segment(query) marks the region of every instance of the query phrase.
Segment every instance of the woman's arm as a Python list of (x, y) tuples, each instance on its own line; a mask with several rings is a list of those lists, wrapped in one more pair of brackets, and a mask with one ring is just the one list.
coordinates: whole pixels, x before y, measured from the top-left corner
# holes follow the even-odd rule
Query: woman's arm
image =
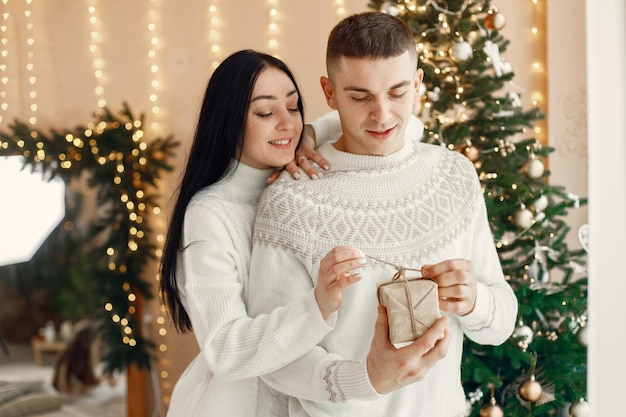
[[(325, 303), (326, 321), (321, 311), (317, 299), (332, 301), (332, 294), (317, 294), (316, 289), (310, 289), (301, 297), (266, 314), (250, 319), (244, 302), (246, 289), (240, 280), (241, 273), (240, 268), (247, 270), (248, 265), (240, 265), (250, 259), (237, 252), (248, 248), (236, 248), (230, 234), (237, 234), (227, 218), (227, 210), (192, 204), (186, 214), (183, 248), (180, 255), (179, 279), (184, 277), (184, 282), (180, 282), (185, 307), (191, 320), (194, 332), (204, 357), (212, 372), (227, 380), (235, 380), (258, 376), (278, 369), (308, 352), (331, 330), (336, 318), (334, 304)], [(356, 249), (340, 249), (329, 259), (323, 282), (335, 288), (325, 289), (331, 293), (335, 290), (340, 294), (343, 287), (336, 289), (338, 285), (347, 285), (359, 279), (355, 276), (342, 274), (355, 268), (361, 258)], [(343, 280), (337, 281), (338, 274)]]

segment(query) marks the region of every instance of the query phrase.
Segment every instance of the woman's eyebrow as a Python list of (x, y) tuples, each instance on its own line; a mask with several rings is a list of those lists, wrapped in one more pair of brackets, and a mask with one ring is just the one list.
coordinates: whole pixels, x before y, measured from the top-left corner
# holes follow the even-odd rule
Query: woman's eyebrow
[[(274, 95), (260, 95), (251, 99), (251, 102), (253, 102), (257, 100), (265, 99), (270, 100), (275, 100), (278, 98)], [(294, 89), (286, 94), (286, 97), (289, 97), (297, 93), (297, 90)]]

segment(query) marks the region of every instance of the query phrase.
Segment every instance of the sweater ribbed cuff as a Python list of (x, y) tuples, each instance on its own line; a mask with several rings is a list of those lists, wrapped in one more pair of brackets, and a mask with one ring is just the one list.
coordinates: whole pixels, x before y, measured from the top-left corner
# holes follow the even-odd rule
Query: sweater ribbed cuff
[(347, 401), (355, 399), (360, 400), (376, 400), (385, 396), (378, 393), (370, 383), (367, 371), (366, 361), (361, 362), (343, 361), (337, 370), (337, 380), (342, 392), (342, 400)]
[(333, 329), (335, 325), (337, 318), (337, 312), (332, 313), (325, 321), (319, 309), (319, 306), (315, 297), (315, 287), (304, 296), (303, 301), (305, 310), (309, 316), (314, 318), (314, 323), (311, 324), (317, 329), (322, 330), (327, 332)]
[(476, 303), (473, 311), (467, 315), (458, 317), (459, 322), (463, 328), (469, 331), (476, 331), (489, 326), (493, 320), (495, 312), (494, 301), (491, 291), (484, 284), (478, 283), (477, 286), (477, 294)]

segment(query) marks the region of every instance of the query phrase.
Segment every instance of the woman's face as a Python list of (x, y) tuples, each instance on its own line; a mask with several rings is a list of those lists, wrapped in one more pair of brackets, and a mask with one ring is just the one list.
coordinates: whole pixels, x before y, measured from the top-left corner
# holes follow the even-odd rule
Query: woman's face
[(241, 158), (241, 163), (260, 169), (283, 166), (293, 160), (295, 152), (303, 127), (302, 117), (297, 105), (299, 97), (295, 86), (289, 77), (282, 70), (272, 67), (267, 67), (260, 72), (254, 87), (248, 112)]

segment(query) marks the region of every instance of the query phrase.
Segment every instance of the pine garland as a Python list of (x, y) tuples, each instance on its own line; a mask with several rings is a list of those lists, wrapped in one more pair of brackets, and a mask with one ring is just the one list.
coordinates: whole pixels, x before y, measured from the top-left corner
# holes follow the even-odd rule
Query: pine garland
[[(136, 313), (140, 299), (152, 299), (152, 283), (144, 279), (144, 267), (155, 259), (156, 246), (150, 224), (151, 213), (158, 205), (159, 196), (158, 192), (160, 177), (172, 168), (167, 161), (179, 144), (172, 136), (146, 141), (143, 129), (143, 114), (137, 119), (128, 106), (125, 102), (119, 116), (104, 108), (93, 115), (95, 119), (85, 125), (67, 129), (51, 129), (48, 133), (34, 129), (28, 124), (18, 120), (9, 125), (8, 131), (0, 131), (0, 156), (20, 155), (24, 157), (24, 168), (29, 166), (32, 171), (39, 170), (47, 178), (61, 177), (67, 184), (73, 179), (86, 176), (90, 188), (95, 192), (100, 216), (86, 232), (86, 241), (97, 239), (100, 243), (83, 251), (80, 279), (91, 294), (90, 299), (73, 299), (74, 304), (86, 303), (92, 317), (100, 319), (103, 338), (106, 349), (103, 359), (107, 371), (122, 371), (130, 364), (150, 368), (154, 344), (141, 331)], [(51, 267), (69, 270), (72, 266), (63, 264)]]

